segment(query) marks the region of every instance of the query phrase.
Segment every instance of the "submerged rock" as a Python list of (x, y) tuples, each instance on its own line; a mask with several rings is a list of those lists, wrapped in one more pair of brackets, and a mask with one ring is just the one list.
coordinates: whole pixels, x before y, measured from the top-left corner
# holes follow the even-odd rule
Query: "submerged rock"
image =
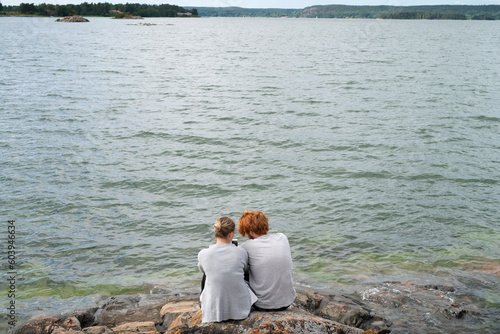
[(111, 297), (95, 312), (93, 325), (106, 326), (112, 328), (128, 322), (147, 322), (149, 321), (157, 323), (161, 320), (159, 311), (168, 301), (169, 297), (164, 295), (121, 295)]
[(389, 308), (400, 308), (408, 310), (413, 309), (417, 310), (417, 306), (424, 307), (434, 313), (440, 312), (445, 314), (454, 315), (455, 318), (462, 318), (467, 312), (476, 313), (477, 308), (471, 303), (456, 303), (451, 294), (457, 291), (454, 287), (435, 284), (418, 284), (406, 282), (394, 282), (385, 282), (383, 286), (367, 290), (363, 294), (363, 300), (371, 301)]
[(415, 328), (415, 331), (406, 331), (410, 333), (419, 333), (431, 331), (440, 332), (459, 332), (463, 330), (460, 324), (464, 321), (474, 321), (480, 316), (479, 309), (465, 296), (460, 297), (456, 287), (438, 284), (419, 284), (408, 282), (387, 281), (380, 285), (366, 290), (362, 294), (363, 302), (378, 310), (381, 316), (390, 316), (396, 327)]

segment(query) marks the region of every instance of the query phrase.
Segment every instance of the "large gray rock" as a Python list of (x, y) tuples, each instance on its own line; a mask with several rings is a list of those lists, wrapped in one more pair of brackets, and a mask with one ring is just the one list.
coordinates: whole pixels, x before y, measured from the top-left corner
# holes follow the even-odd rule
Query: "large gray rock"
[(316, 292), (304, 290), (297, 288), (297, 297), (292, 305), (292, 308), (302, 309), (319, 317), (331, 320), (350, 326), (366, 330), (373, 330), (381, 334), (390, 332), (391, 322), (376, 315), (368, 308), (357, 300), (345, 296), (329, 294), (323, 295)]
[(167, 295), (140, 295), (120, 295), (111, 297), (95, 312), (94, 319), (94, 325), (101, 326), (105, 326), (112, 328), (128, 322), (144, 322), (151, 321), (155, 323), (159, 323), (161, 319), (160, 312), (161, 308), (172, 298)]
[(20, 327), (16, 332), (18, 334), (52, 334), (56, 328), (62, 327), (63, 320), (59, 318), (54, 317), (50, 316), (51, 317), (46, 317), (40, 318), (33, 320), (26, 324)]

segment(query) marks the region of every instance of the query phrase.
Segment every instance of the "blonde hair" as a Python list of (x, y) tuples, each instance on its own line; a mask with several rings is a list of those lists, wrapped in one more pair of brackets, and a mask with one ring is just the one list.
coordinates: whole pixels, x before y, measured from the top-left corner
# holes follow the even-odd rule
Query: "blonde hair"
[(244, 236), (250, 232), (252, 232), (258, 235), (267, 235), (269, 228), (268, 220), (267, 216), (263, 213), (259, 211), (244, 211), (242, 215), (239, 219), (239, 223), (238, 228), (240, 235)]
[(224, 216), (218, 218), (215, 223), (214, 226), (214, 232), (216, 237), (222, 238), (226, 238), (229, 234), (230, 233), (235, 231), (235, 224), (233, 220), (228, 217)]

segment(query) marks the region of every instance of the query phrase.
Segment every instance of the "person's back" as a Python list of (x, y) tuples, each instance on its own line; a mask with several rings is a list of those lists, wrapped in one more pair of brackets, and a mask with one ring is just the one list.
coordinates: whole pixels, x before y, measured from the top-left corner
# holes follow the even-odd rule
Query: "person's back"
[(257, 296), (258, 300), (255, 304), (258, 308), (269, 309), (278, 309), (289, 306), (295, 298), (295, 291), (293, 285), (293, 268), (290, 248), (287, 237), (284, 234), (278, 233), (277, 234), (265, 235), (244, 242), (241, 247), (248, 251), (249, 259), (249, 283), (251, 288)]
[(216, 322), (231, 319), (243, 319), (248, 316), (252, 304), (247, 285), (243, 279), (247, 264), (248, 255), (246, 251), (241, 248), (229, 243), (230, 244), (218, 244), (212, 245), (207, 249), (201, 250), (198, 256), (199, 267), (206, 275), (205, 287), (200, 298), (202, 306), (202, 322)]
[(237, 247), (230, 242), (234, 234), (234, 222), (225, 216), (220, 218), (226, 218), (232, 222), (232, 230), (228, 233), (222, 232), (218, 233), (216, 225), (214, 225), (217, 238), (217, 243), (206, 249), (201, 250), (198, 255), (198, 266), (201, 271), (206, 274), (206, 279), (204, 288), (200, 297), (202, 313), (202, 322), (217, 322), (231, 319), (238, 320), (243, 319), (247, 317), (256, 298), (249, 288), (244, 278), (244, 274), (248, 266), (248, 254), (243, 248)]
[(285, 309), (294, 301), (296, 295), (293, 283), (293, 267), (291, 253), (289, 243), (287, 237), (281, 233), (268, 235), (268, 221), (266, 216), (262, 213), (258, 211), (245, 211), (239, 221), (239, 231), (242, 236), (248, 235), (250, 239), (242, 244), (241, 247), (248, 251), (249, 259), (249, 283), (252, 290), (257, 295), (258, 299), (254, 306), (258, 309), (270, 310)]

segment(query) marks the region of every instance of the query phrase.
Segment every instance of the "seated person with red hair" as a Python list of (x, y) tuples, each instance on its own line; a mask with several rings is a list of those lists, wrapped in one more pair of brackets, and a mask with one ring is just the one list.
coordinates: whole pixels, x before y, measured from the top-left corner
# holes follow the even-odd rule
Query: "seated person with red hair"
[(287, 238), (283, 233), (268, 234), (269, 226), (267, 216), (259, 211), (245, 211), (239, 219), (238, 230), (242, 236), (248, 235), (249, 239), (240, 246), (247, 251), (249, 256), (249, 285), (253, 292), (257, 295), (258, 299), (254, 306), (255, 309), (262, 311), (269, 311), (284, 310), (294, 301), (296, 294), (293, 284), (293, 270), (291, 253), (289, 243)]

